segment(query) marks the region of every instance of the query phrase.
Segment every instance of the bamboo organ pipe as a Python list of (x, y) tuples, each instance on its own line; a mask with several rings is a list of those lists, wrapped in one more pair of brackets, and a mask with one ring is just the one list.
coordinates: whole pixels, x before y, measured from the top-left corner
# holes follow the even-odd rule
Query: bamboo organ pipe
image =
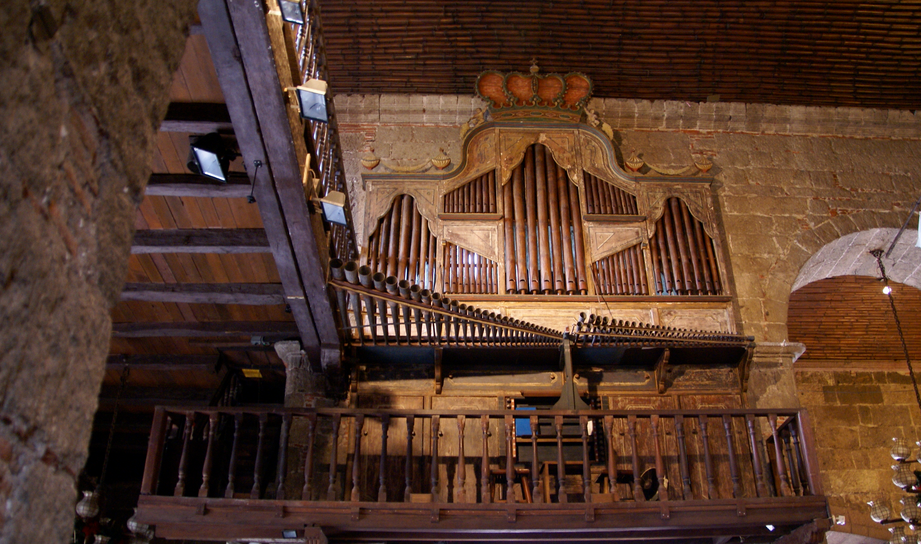
[(562, 169), (558, 166), (554, 165), (556, 169), (557, 191), (559, 198), (559, 207), (561, 211), (561, 230), (562, 250), (565, 279), (565, 289), (567, 293), (572, 293), (577, 289), (573, 259), (573, 252), (571, 236), (571, 222), (570, 203), (568, 185), (569, 184), (568, 177)]
[(513, 222), (513, 206), (512, 183), (510, 182), (503, 185), (503, 205), (504, 211), (503, 224), (505, 236), (506, 278), (506, 291), (512, 295), (517, 291), (516, 272), (515, 230)]
[(699, 258), (700, 252), (697, 246), (692, 224), (693, 218), (690, 217), (689, 211), (686, 205), (681, 205), (680, 207), (685, 236), (688, 246), (688, 252), (691, 262), (696, 294), (705, 294), (705, 286), (703, 280), (703, 273), (700, 266)]
[(685, 294), (693, 292), (693, 284), (691, 276), (690, 265), (686, 247), (685, 233), (680, 220), (680, 210), (681, 204), (677, 198), (672, 198), (667, 202), (671, 211), (671, 219), (674, 231), (680, 261), (682, 276), (684, 284)]
[(386, 274), (399, 277), (397, 265), (398, 253), (398, 238), (400, 230), (400, 212), (403, 196), (401, 195), (396, 197), (391, 209), (390, 220), (390, 227), (389, 240), (387, 252), (388, 258), (388, 262)]
[(413, 223), (412, 217), (414, 209), (414, 204), (412, 199), (407, 195), (403, 195), (402, 200), (400, 240), (398, 259), (398, 271), (396, 275), (399, 279), (409, 279), (406, 272), (407, 270), (409, 247), (411, 240), (411, 230)]
[(538, 239), (540, 256), (540, 289), (546, 294), (553, 290), (552, 277), (552, 269), (549, 236), (548, 198), (547, 191), (547, 180), (545, 162), (545, 146), (537, 145), (534, 152), (535, 160), (534, 168), (535, 172)]
[(526, 230), (523, 179), (523, 173), (521, 168), (515, 168), (512, 174), (514, 213), (515, 245), (517, 268), (517, 289), (518, 293), (527, 293), (528, 289), (527, 279)]
[(422, 236), (422, 217), (418, 210), (413, 209), (411, 230), (410, 249), (408, 258), (407, 279), (412, 283), (419, 283), (417, 271), (419, 268), (419, 260), (420, 240)]
[[(570, 206), (572, 214), (572, 223), (574, 226), (575, 263), (578, 286), (580, 293), (584, 294), (587, 290), (585, 261), (584, 258), (584, 245), (581, 213), (578, 189), (576, 185), (570, 182), (568, 187), (570, 195)], [(561, 173), (565, 176), (565, 171), (558, 164), (558, 177)]]
[(546, 161), (545, 169), (547, 182), (548, 207), (550, 223), (550, 244), (553, 260), (553, 289), (558, 294), (562, 294), (565, 288), (563, 272), (563, 252), (561, 243), (560, 218), (561, 212), (560, 208), (557, 182), (556, 167), (551, 155)]
[(539, 266), (537, 240), (536, 189), (535, 185), (534, 146), (527, 148), (524, 158), (525, 211), (527, 222), (526, 238), (527, 246), (527, 255), (528, 291), (533, 293), (539, 290), (540, 286), (538, 276)]

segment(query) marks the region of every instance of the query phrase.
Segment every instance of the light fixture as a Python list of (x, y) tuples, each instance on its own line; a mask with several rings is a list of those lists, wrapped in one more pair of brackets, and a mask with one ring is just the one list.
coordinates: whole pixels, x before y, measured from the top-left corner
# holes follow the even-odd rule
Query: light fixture
[(775, 530), (775, 526), (770, 524), (765, 525), (765, 526), (768, 530), (768, 531), (772, 532)]
[(348, 226), (345, 209), (346, 203), (346, 197), (344, 193), (337, 191), (329, 191), (325, 197), (319, 199), (323, 216), (326, 221), (344, 226)]
[(326, 82), (322, 80), (312, 78), (302, 85), (299, 86), (294, 89), (297, 96), (301, 117), (307, 119), (319, 122), (328, 122), (328, 115), (326, 97), (328, 86)]
[[(893, 438), (893, 445), (888, 453), (899, 464), (893, 465), (892, 483), (909, 494), (899, 499), (902, 506), (899, 517), (890, 518), (890, 509), (880, 501), (873, 500), (869, 501), (871, 520), (881, 524), (893, 524), (904, 522), (913, 532), (921, 519), (921, 508), (919, 508), (919, 498), (921, 491), (921, 472), (913, 471), (910, 448), (902, 438)], [(895, 305), (885, 268), (882, 261), (883, 249), (876, 249), (870, 252), (876, 260), (880, 274), (880, 279), (884, 284), (883, 293), (887, 295), (898, 335), (900, 340), (919, 409), (921, 409), (921, 396), (902, 327)], [(906, 534), (904, 527), (899, 525), (889, 528), (893, 538), (888, 542), (895, 544), (918, 543), (918, 534)], [(921, 462), (921, 452), (919, 452), (917, 461)], [(921, 447), (921, 442), (916, 443)]]
[(197, 174), (203, 175), (226, 183), (229, 163), (239, 155), (228, 147), (220, 135), (216, 132), (203, 135), (190, 137), (190, 152), (187, 165), (189, 170)]
[(280, 0), (279, 3), (283, 20), (290, 23), (302, 25), (305, 24), (305, 19), (303, 11), (299, 2), (287, 0)]

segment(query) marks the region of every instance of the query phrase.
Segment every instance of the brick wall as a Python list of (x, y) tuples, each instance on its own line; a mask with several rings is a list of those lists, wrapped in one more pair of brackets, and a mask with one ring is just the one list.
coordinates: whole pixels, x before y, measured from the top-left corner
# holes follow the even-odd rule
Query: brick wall
[(92, 421), (109, 345), (109, 308), (117, 299), (126, 273), (135, 207), (149, 174), (149, 163), (156, 130), (166, 110), (168, 85), (182, 53), (187, 25), (194, 18), (194, 3), (182, 0), (125, 2), (105, 0), (45, 1), (8, 0), (0, 8), (0, 104), (4, 105), (0, 122), (0, 320), (4, 325), (0, 343), (0, 542), (69, 542), (74, 518), (75, 480), (85, 461)]

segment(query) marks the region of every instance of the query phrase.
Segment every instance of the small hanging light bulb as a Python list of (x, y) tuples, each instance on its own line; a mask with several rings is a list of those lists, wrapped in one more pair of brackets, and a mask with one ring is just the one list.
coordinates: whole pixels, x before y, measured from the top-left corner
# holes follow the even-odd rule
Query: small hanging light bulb
[(882, 290), (883, 294), (888, 295), (892, 292), (892, 288), (890, 286), (886, 285), (887, 286), (884, 286)]

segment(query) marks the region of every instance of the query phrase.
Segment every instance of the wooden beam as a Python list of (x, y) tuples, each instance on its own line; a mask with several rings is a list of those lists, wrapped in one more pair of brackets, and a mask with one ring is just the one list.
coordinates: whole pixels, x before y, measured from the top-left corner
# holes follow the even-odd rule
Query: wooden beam
[[(280, 79), (273, 53), (274, 49), (262, 4), (243, 0), (226, 0), (226, 9), (229, 14), (250, 93), (260, 99), (253, 102), (263, 140), (286, 230), (290, 238), (296, 263), (314, 322), (324, 364), (339, 365), (340, 339), (336, 324), (336, 318), (326, 285), (326, 267), (328, 263), (328, 245), (322, 219), (310, 210), (305, 195), (295, 139), (302, 130), (293, 129), (289, 121), (289, 108), (282, 88), (290, 83)], [(290, 69), (285, 65), (283, 72)]]
[(283, 338), (296, 335), (298, 331), (295, 322), (274, 322), (270, 321), (242, 322), (184, 322), (162, 323), (114, 323), (112, 336), (118, 338), (173, 337), (213, 337), (258, 336), (276, 338)]
[(196, 134), (204, 134), (212, 132), (232, 130), (231, 119), (226, 105), (217, 103), (171, 103), (168, 107), (167, 114), (160, 126), (160, 131), (175, 132), (182, 132)]
[(140, 230), (136, 232), (132, 249), (132, 254), (165, 253), (270, 253), (270, 245), (265, 231), (261, 229), (159, 229), (157, 230)]
[(207, 177), (195, 174), (151, 174), (145, 192), (147, 196), (213, 197), (242, 198), (249, 196), (251, 189), (250, 178), (244, 173), (231, 172), (226, 183), (221, 183)]
[(198, 6), (199, 15), (225, 101), (233, 123), (238, 145), (248, 170), (255, 172), (251, 165), (260, 160), (265, 166), (260, 169), (254, 183), (254, 193), (286, 296), (300, 334), (301, 342), (315, 371), (319, 368), (320, 342), (314, 322), (314, 318), (305, 293), (301, 272), (295, 262), (294, 251), (275, 188), (272, 173), (273, 165), (269, 163), (247, 78), (241, 59), (230, 16), (224, 0), (200, 0)]
[(121, 300), (129, 300), (159, 302), (190, 303), (235, 304), (246, 305), (272, 305), (285, 304), (284, 293), (281, 284), (249, 283), (203, 283), (199, 284), (127, 283), (121, 294)]
[(115, 370), (120, 371), (128, 364), (132, 370), (163, 371), (183, 370), (215, 373), (218, 366), (219, 355), (136, 355), (132, 356), (118, 355), (112, 355), (107, 358), (106, 370)]

